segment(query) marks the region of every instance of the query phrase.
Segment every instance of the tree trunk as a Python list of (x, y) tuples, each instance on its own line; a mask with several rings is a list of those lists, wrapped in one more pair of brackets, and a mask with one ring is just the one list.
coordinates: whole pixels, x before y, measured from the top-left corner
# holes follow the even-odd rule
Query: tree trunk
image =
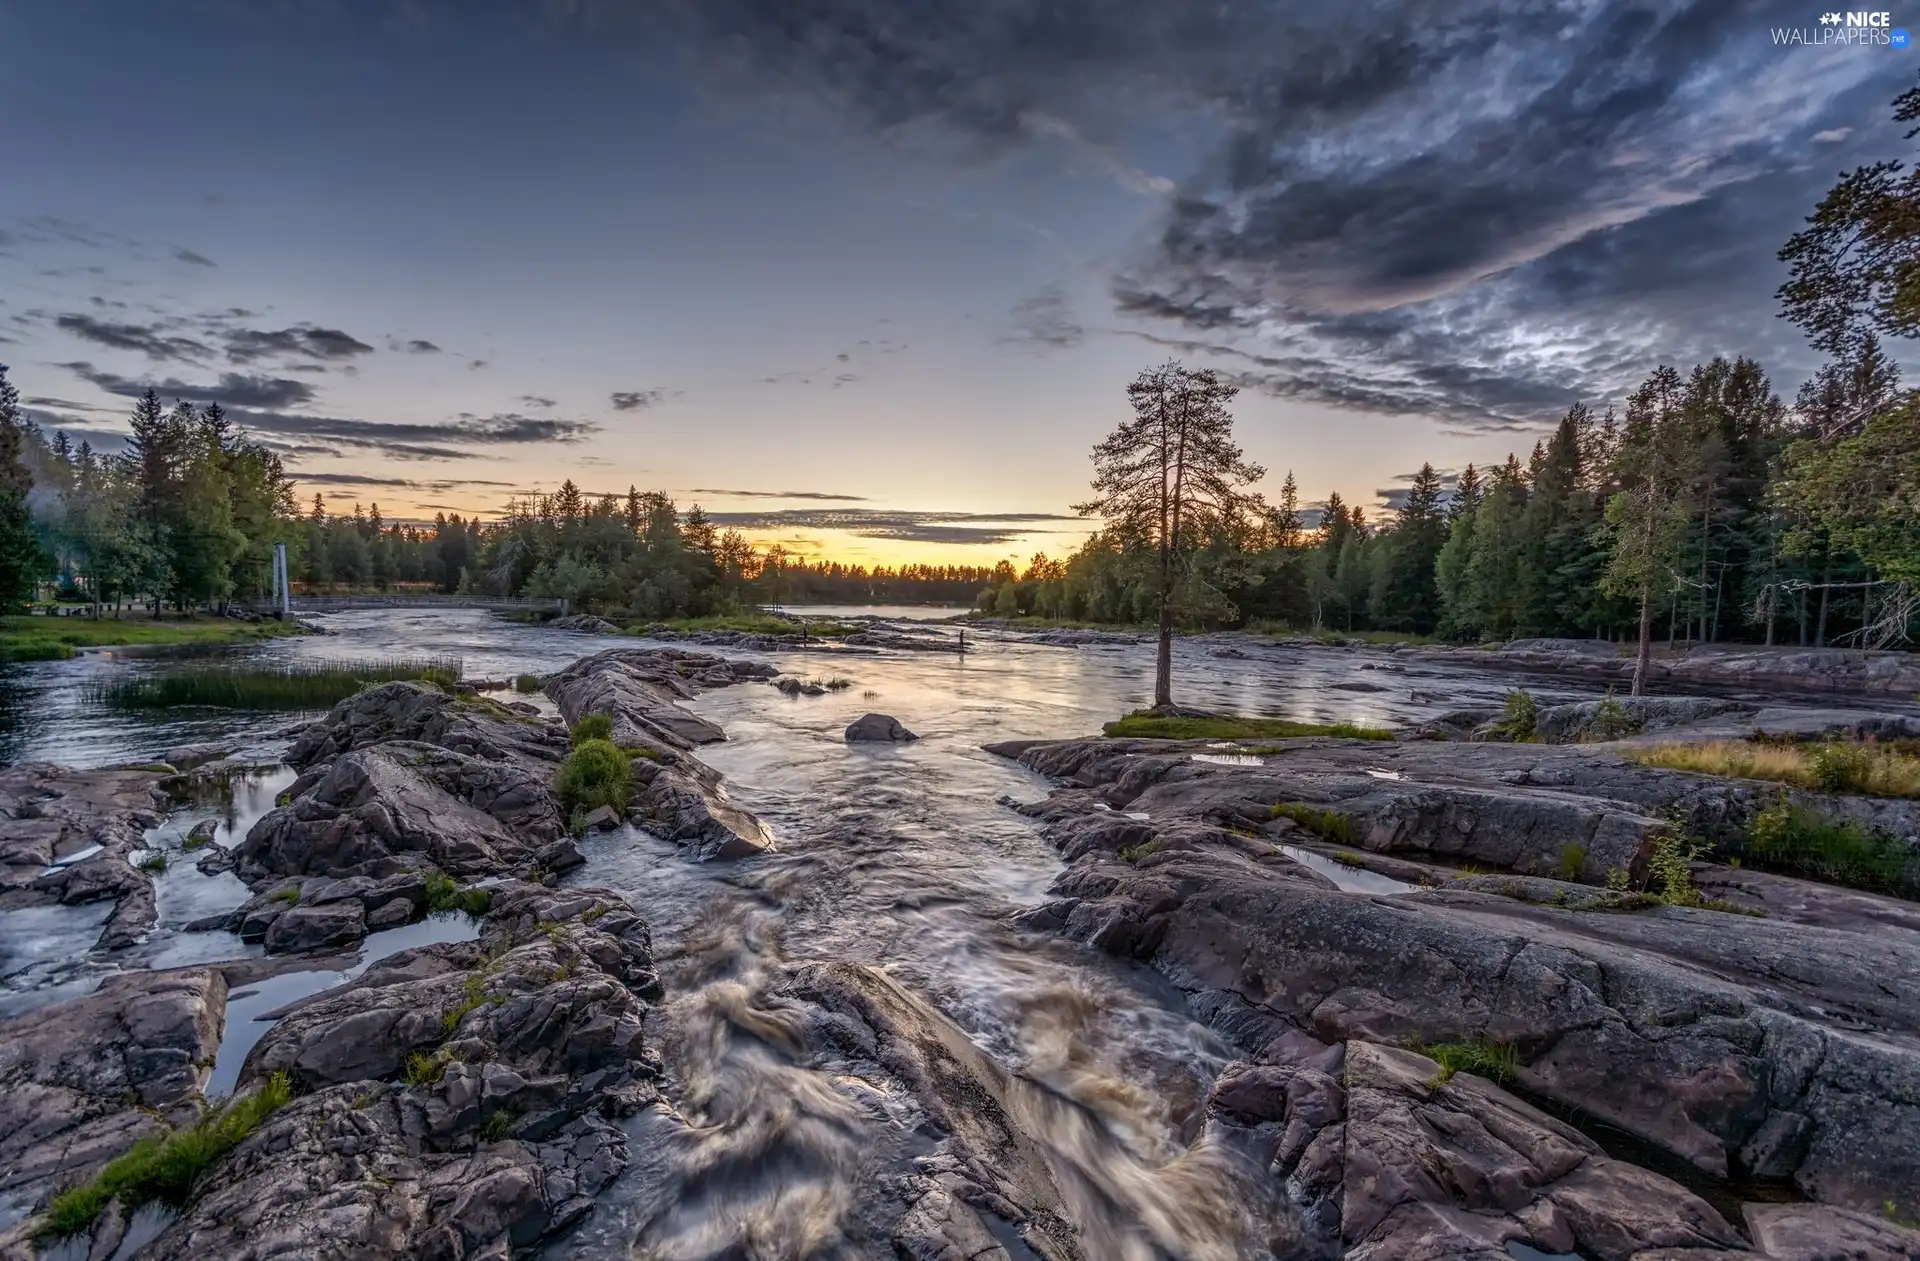
[(1639, 620), (1638, 645), (1630, 695), (1636, 697), (1644, 695), (1645, 680), (1650, 660), (1652, 613), (1652, 593), (1650, 589), (1643, 588)]
[(1173, 610), (1169, 593), (1163, 592), (1159, 613), (1158, 640), (1156, 656), (1155, 695), (1154, 705), (1156, 709), (1171, 707), (1171, 651), (1173, 635)]
[(1831, 577), (1831, 559), (1830, 555), (1824, 560), (1821, 581), (1821, 591), (1814, 638), (1814, 646), (1819, 647), (1826, 647), (1826, 631), (1830, 589), (1828, 585)]

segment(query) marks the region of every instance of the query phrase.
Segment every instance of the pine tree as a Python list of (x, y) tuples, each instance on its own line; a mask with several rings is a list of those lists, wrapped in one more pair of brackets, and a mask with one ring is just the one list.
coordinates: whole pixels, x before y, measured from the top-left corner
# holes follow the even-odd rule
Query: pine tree
[(17, 390), (6, 377), (7, 366), (0, 364), (0, 608), (11, 609), (32, 598), (46, 560), (34, 533), (28, 500), (33, 483), (24, 458), (27, 443), (26, 422), (19, 412)]
[(1430, 463), (1423, 463), (1410, 486), (1407, 500), (1395, 514), (1390, 547), (1381, 567), (1385, 607), (1375, 601), (1375, 623), (1385, 629), (1405, 629), (1421, 634), (1432, 633), (1440, 618), (1440, 601), (1435, 578), (1436, 563), (1448, 536), (1441, 478)]

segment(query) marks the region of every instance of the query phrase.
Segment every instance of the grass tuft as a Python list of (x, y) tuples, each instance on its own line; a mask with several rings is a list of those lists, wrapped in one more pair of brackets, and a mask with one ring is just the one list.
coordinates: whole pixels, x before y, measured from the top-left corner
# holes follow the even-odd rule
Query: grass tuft
[(178, 1206), (187, 1202), (197, 1181), (219, 1160), (258, 1129), (268, 1116), (291, 1099), (291, 1083), (286, 1073), (276, 1071), (257, 1092), (208, 1111), (191, 1126), (162, 1135), (151, 1135), (105, 1165), (90, 1181), (63, 1191), (51, 1199), (37, 1233), (43, 1237), (67, 1237), (89, 1230), (107, 1204), (117, 1198), (129, 1212), (152, 1200)]
[(1866, 828), (1849, 820), (1832, 820), (1783, 800), (1757, 815), (1745, 841), (1748, 859), (1834, 884), (1889, 893), (1908, 898), (1920, 897), (1920, 855), (1898, 838)]
[(431, 1054), (416, 1050), (409, 1056), (402, 1073), (402, 1079), (407, 1085), (416, 1087), (433, 1085), (439, 1082), (446, 1066), (452, 1059), (451, 1052), (444, 1047)]
[(594, 713), (582, 717), (570, 730), (570, 742), (575, 749), (588, 740), (611, 741), (613, 734), (613, 721), (610, 715), (603, 713)]
[(1669, 743), (1628, 750), (1623, 755), (1642, 765), (1720, 777), (1750, 779), (1784, 783), (1808, 791), (1906, 798), (1920, 797), (1920, 760), (1895, 746), (1844, 743), (1805, 745), (1774, 742), (1729, 740), (1694, 743)]
[(158, 874), (167, 870), (168, 862), (164, 852), (157, 849), (145, 851), (135, 864), (139, 870), (151, 874)]
[(486, 915), (491, 905), (490, 890), (478, 888), (462, 888), (453, 878), (442, 872), (435, 871), (426, 880), (427, 909), (433, 912), (462, 911), (475, 918)]
[(1103, 727), (1107, 737), (1182, 740), (1207, 739), (1222, 740), (1291, 738), (1317, 736), (1384, 741), (1394, 739), (1391, 731), (1345, 723), (1323, 724), (1271, 718), (1249, 718), (1225, 715), (1204, 717), (1164, 717), (1142, 712), (1129, 715)]
[(539, 675), (522, 673), (514, 678), (513, 683), (515, 691), (522, 694), (531, 694), (539, 692), (543, 685), (543, 681)]
[(1353, 817), (1339, 811), (1293, 802), (1281, 802), (1272, 806), (1268, 814), (1271, 819), (1289, 819), (1324, 839), (1342, 844), (1351, 844), (1355, 841)]
[(458, 680), (462, 666), (458, 657), (403, 657), (349, 661), (314, 660), (266, 665), (198, 664), (157, 674), (107, 680), (92, 686), (92, 698), (114, 709), (143, 710), (189, 706), (261, 711), (324, 709), (370, 685), (400, 680), (425, 680), (450, 686)]
[(1472, 1042), (1417, 1045), (1408, 1048), (1437, 1062), (1441, 1069), (1427, 1084), (1434, 1089), (1444, 1085), (1457, 1073), (1464, 1071), (1503, 1085), (1517, 1080), (1520, 1064), (1517, 1050), (1512, 1044), (1476, 1041)]

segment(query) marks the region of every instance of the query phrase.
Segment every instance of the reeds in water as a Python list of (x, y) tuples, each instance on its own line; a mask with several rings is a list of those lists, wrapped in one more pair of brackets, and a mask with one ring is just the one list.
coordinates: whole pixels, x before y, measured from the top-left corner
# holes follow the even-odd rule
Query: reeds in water
[(94, 688), (95, 699), (117, 709), (150, 709), (194, 706), (249, 710), (322, 710), (369, 685), (397, 680), (420, 680), (448, 686), (459, 680), (463, 666), (458, 656), (423, 656), (350, 660), (313, 660), (272, 664), (196, 665), (156, 674), (103, 681)]

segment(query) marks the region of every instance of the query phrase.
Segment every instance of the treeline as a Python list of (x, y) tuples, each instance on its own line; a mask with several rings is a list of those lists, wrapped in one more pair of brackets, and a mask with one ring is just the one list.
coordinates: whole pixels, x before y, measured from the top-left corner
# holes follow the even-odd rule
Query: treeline
[(62, 432), (50, 439), (20, 415), (16, 392), (0, 367), (0, 551), (0, 603), (12, 605), (31, 599), (40, 583), (51, 580), (65, 597), (88, 599), (97, 607), (145, 602), (153, 608), (207, 606), (223, 609), (234, 595), (263, 592), (271, 582), (273, 545), (288, 540), (292, 514), (292, 485), (276, 455), (238, 432), (217, 404), (201, 408), (184, 401), (167, 410), (151, 389), (135, 404), (130, 419), (131, 434), (120, 453), (102, 456), (84, 441), (75, 447)]
[[(1191, 627), (1233, 627), (1257, 621), (1308, 630), (1407, 632), (1467, 641), (1539, 636), (1633, 639), (1646, 604), (1656, 635), (1684, 640), (1814, 644), (1898, 639), (1911, 612), (1910, 568), (1920, 560), (1893, 487), (1875, 488), (1873, 463), (1911, 470), (1920, 450), (1911, 437), (1916, 406), (1872, 335), (1865, 334), (1846, 360), (1830, 364), (1806, 384), (1789, 410), (1752, 359), (1714, 359), (1686, 375), (1662, 366), (1627, 400), (1623, 417), (1575, 404), (1524, 462), (1514, 457), (1491, 469), (1464, 468), (1450, 489), (1430, 463), (1422, 466), (1401, 506), (1380, 522), (1331, 494), (1314, 528), (1305, 528), (1296, 485), (1289, 474), (1278, 502), (1211, 522), (1188, 544), (1176, 606)], [(1096, 532), (1064, 564), (1038, 555), (1022, 574), (1005, 566), (976, 599), (988, 611), (1110, 623), (1149, 623), (1155, 615), (1157, 556), (1149, 541)]]

